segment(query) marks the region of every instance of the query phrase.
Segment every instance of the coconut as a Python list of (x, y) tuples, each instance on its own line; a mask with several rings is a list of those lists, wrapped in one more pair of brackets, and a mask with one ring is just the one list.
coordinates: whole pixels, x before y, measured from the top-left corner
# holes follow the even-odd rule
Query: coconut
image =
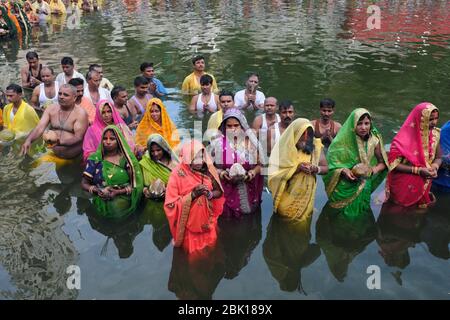
[(149, 189), (150, 195), (154, 197), (161, 197), (165, 191), (165, 185), (163, 181), (158, 178), (153, 182), (151, 184), (148, 189)]
[(55, 131), (49, 130), (45, 132), (44, 131), (43, 137), (42, 135), (44, 141), (46, 142), (48, 146), (55, 145), (58, 139), (58, 136)]
[(246, 171), (241, 164), (237, 163), (236, 163), (231, 166), (229, 173), (230, 178), (237, 177), (244, 177), (246, 173)]
[(362, 163), (358, 163), (351, 170), (354, 176), (359, 177), (365, 179), (363, 178), (368, 178), (370, 175), (372, 171), (370, 167), (367, 165)]
[(5, 130), (0, 131), (0, 142), (9, 142), (14, 140), (15, 138), (15, 133), (9, 130), (5, 129)]

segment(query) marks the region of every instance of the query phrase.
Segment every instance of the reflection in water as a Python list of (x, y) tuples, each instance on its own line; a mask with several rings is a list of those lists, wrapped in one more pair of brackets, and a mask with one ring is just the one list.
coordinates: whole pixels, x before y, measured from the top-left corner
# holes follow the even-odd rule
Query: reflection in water
[(219, 245), (212, 247), (208, 247), (203, 250), (190, 254), (181, 248), (173, 248), (173, 254), (172, 267), (169, 278), (168, 289), (176, 295), (180, 299), (212, 299), (213, 294), (220, 281), (224, 277), (225, 269), (224, 255), (223, 248)]
[(86, 212), (92, 228), (96, 230), (107, 237), (100, 254), (106, 256), (110, 239), (112, 239), (118, 251), (119, 257), (123, 259), (129, 258), (134, 252), (133, 243), (136, 237), (144, 230), (144, 226), (148, 224), (153, 226), (153, 231), (152, 235), (154, 244), (161, 252), (167, 247), (171, 240), (171, 236), (168, 222), (163, 209), (163, 202), (147, 201), (144, 207), (137, 210), (135, 214), (131, 215), (126, 220), (116, 221), (103, 218), (98, 215), (91, 201), (83, 198), (78, 198), (78, 206), (79, 212)]
[(35, 185), (35, 177), (31, 177), (20, 169), (19, 166), (27, 166), (13, 159), (13, 152), (2, 156), (0, 163), (0, 172), (8, 172), (8, 175), (2, 175), (2, 180), (9, 188), (2, 188), (0, 195), (1, 211), (0, 236), (0, 263), (10, 276), (12, 284), (16, 287), (14, 291), (0, 290), (0, 298), (27, 299), (75, 299), (78, 291), (67, 289), (66, 284), (67, 277), (66, 268), (70, 265), (76, 264), (78, 255), (73, 245), (67, 236), (62, 230), (63, 222), (62, 218), (50, 212), (47, 201), (42, 199), (35, 199), (28, 195), (38, 189)]
[(263, 245), (263, 250), (264, 258), (269, 268), (272, 275), (279, 283), (281, 291), (292, 291), (297, 290), (301, 293), (307, 294), (302, 285), (301, 278), (301, 269), (306, 267), (313, 263), (321, 255), (320, 248), (317, 244), (310, 243), (311, 238), (311, 234), (310, 230), (312, 215), (299, 221), (284, 219), (278, 215), (273, 215), (267, 229), (267, 235)]
[(363, 252), (366, 247), (374, 240), (376, 235), (375, 220), (371, 210), (361, 213), (357, 216), (351, 218), (341, 213), (340, 209), (334, 209), (327, 203), (321, 213), (316, 225), (316, 236), (317, 242), (325, 255), (330, 270), (338, 281), (343, 282), (347, 274), (348, 268), (350, 264), (356, 256)]
[(390, 202), (385, 202), (382, 207), (377, 222), (378, 233), (377, 236), (377, 242), (380, 247), (380, 254), (388, 266), (395, 267), (402, 269), (406, 268), (410, 263), (410, 257), (408, 249), (415, 246), (415, 244), (420, 242), (420, 231), (424, 224), (426, 210), (408, 211), (401, 207)]
[(164, 201), (157, 201), (147, 200), (143, 210), (139, 217), (139, 222), (144, 225), (147, 224), (152, 225), (153, 229), (152, 235), (153, 243), (161, 253), (170, 243), (172, 238), (167, 218), (164, 211)]
[(248, 264), (252, 252), (256, 247), (260, 241), (262, 236), (261, 213), (260, 212), (256, 212), (250, 215), (245, 215), (238, 219), (227, 219), (219, 217), (218, 245), (223, 247), (225, 255), (225, 266), (226, 270), (225, 275), (225, 279), (232, 279), (238, 276), (239, 272)]

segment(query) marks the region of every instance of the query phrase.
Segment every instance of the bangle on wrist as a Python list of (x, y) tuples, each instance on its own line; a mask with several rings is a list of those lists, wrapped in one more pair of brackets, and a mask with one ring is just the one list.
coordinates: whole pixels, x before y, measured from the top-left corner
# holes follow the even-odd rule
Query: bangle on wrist
[(316, 166), (317, 170), (316, 174), (320, 174), (321, 173), (321, 169), (320, 166)]

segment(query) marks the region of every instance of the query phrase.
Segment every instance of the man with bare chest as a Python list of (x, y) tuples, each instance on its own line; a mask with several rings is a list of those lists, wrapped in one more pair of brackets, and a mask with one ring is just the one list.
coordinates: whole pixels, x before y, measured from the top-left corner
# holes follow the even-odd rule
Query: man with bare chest
[(341, 127), (341, 123), (331, 120), (334, 113), (335, 101), (331, 99), (324, 99), (320, 101), (320, 119), (312, 120), (311, 123), (314, 128), (315, 137), (321, 139), (324, 146), (327, 149), (333, 140), (336, 136), (338, 132)]
[(82, 144), (84, 136), (88, 126), (88, 116), (84, 109), (75, 105), (77, 93), (76, 88), (68, 84), (64, 84), (59, 88), (58, 97), (58, 104), (54, 104), (46, 108), (39, 123), (26, 140), (22, 146), (20, 154), (25, 155), (30, 149), (32, 142), (42, 136), (48, 147), (52, 149), (53, 153), (58, 157), (64, 159), (74, 159), (82, 153)]

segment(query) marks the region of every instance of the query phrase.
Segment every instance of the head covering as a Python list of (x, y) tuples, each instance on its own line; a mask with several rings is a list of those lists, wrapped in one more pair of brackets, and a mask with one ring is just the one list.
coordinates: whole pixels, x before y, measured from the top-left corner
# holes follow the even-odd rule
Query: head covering
[(429, 119), (432, 112), (438, 110), (433, 104), (426, 102), (419, 104), (413, 109), (392, 141), (389, 154), (389, 160), (390, 170), (393, 170), (400, 162), (399, 158), (405, 158), (412, 166), (429, 167), (434, 159), (435, 155), (433, 147), (437, 142), (433, 136), (433, 131), (429, 130)]
[[(120, 129), (114, 125), (107, 125), (104, 129), (101, 135), (101, 140), (107, 131), (112, 130), (116, 137), (118, 146), (130, 169), (130, 173), (125, 173), (129, 176), (129, 180), (132, 190), (130, 198), (131, 202), (127, 208), (117, 208), (117, 211), (121, 211), (120, 214), (121, 217), (126, 216), (135, 210), (140, 200), (143, 189), (143, 178), (141, 169), (138, 161), (131, 150)], [(88, 160), (91, 160), (95, 162), (103, 162), (104, 156), (103, 143), (99, 143), (96, 151), (89, 156)], [(95, 197), (94, 203), (99, 211), (108, 214), (111, 208), (107, 203), (98, 197)], [(109, 186), (108, 179), (112, 179), (104, 176), (105, 181), (107, 186)]]
[(83, 145), (83, 158), (86, 160), (89, 155), (97, 149), (100, 144), (103, 131), (107, 125), (103, 120), (102, 116), (102, 112), (107, 104), (111, 109), (113, 121), (113, 124), (119, 128), (126, 139), (128, 144), (133, 151), (135, 146), (134, 144), (132, 134), (128, 127), (120, 116), (119, 112), (113, 107), (112, 103), (105, 99), (98, 101), (96, 108), (96, 114), (94, 122), (87, 130), (84, 138)]
[(140, 163), (143, 170), (144, 178), (144, 183), (147, 187), (153, 182), (159, 179), (167, 184), (169, 177), (171, 173), (171, 169), (159, 162), (153, 161), (150, 154), (151, 150), (151, 144), (155, 143), (163, 149), (169, 156), (171, 161), (175, 163), (179, 163), (178, 157), (173, 151), (170, 147), (168, 143), (161, 135), (157, 134), (153, 134), (149, 136), (147, 144), (147, 150), (144, 155)]
[(381, 135), (371, 120), (370, 136), (367, 145), (367, 150), (364, 146), (363, 140), (357, 135), (356, 130), (357, 124), (362, 115), (367, 114), (371, 117), (370, 112), (364, 108), (357, 108), (349, 116), (330, 145), (327, 154), (327, 158), (329, 169), (329, 173), (324, 178), (327, 193), (329, 196), (332, 194), (340, 179), (339, 177), (342, 169), (346, 168), (350, 169), (360, 162), (372, 167), (377, 164), (377, 159), (373, 156), (369, 158), (370, 155), (374, 155), (374, 150), (378, 143), (382, 146), (381, 151), (384, 159), (387, 163), (387, 159)]
[[(148, 136), (153, 133), (157, 133), (164, 137), (172, 148), (176, 147), (179, 144), (180, 140), (176, 127), (172, 120), (171, 120), (165, 107), (161, 100), (157, 98), (153, 98), (148, 101), (146, 108), (146, 111), (142, 119), (137, 128), (136, 133), (136, 143), (141, 146), (146, 146)], [(158, 105), (161, 111), (161, 126), (151, 117), (151, 108), (153, 104)]]
[[(302, 118), (298, 118), (291, 123), (274, 146), (269, 159), (269, 178), (268, 183), (274, 199), (274, 211), (276, 211), (280, 203), (281, 197), (286, 188), (287, 183), (292, 177), (296, 171), (298, 166), (302, 162), (309, 162), (314, 165), (318, 165), (322, 148), (323, 147), (320, 139), (314, 137), (314, 150), (311, 156), (302, 151), (297, 149), (296, 144), (308, 128), (314, 129), (309, 120)], [(314, 177), (311, 186), (312, 191), (315, 195), (315, 179)]]
[(409, 206), (417, 204), (421, 206), (426, 206), (433, 201), (430, 196), (431, 180), (414, 174), (400, 172), (393, 170), (405, 159), (411, 166), (420, 167), (430, 167), (435, 158), (440, 134), (437, 128), (430, 130), (429, 125), (429, 121), (432, 111), (439, 111), (432, 103), (424, 102), (418, 105), (413, 109), (392, 141), (388, 159), (389, 161), (389, 167), (388, 182), (386, 188), (387, 198), (391, 199), (396, 203), (403, 206)]

